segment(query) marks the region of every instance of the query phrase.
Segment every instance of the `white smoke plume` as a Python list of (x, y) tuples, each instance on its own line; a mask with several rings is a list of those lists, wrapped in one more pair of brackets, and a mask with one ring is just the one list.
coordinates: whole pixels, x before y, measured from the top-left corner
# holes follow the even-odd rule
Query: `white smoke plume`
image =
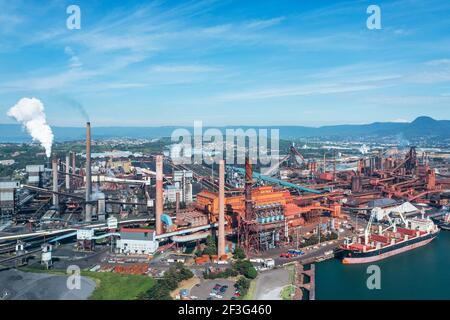
[(367, 154), (370, 150), (369, 146), (368, 148), (364, 143), (359, 149), (359, 151), (363, 154)]
[(14, 118), (17, 121), (24, 125), (28, 132), (32, 137), (34, 141), (39, 141), (42, 147), (44, 147), (46, 152), (47, 157), (51, 157), (51, 150), (54, 136), (50, 127), (47, 123), (43, 104), (39, 99), (33, 98), (23, 98), (8, 111), (7, 115)]

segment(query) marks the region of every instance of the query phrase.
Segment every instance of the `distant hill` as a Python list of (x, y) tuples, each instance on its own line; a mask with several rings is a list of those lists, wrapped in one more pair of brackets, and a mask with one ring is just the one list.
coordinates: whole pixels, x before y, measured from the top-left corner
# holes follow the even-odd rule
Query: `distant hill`
[[(422, 116), (409, 123), (389, 122), (375, 122), (370, 124), (354, 125), (339, 125), (318, 127), (294, 126), (265, 126), (257, 127), (235, 126), (226, 127), (231, 129), (241, 128), (245, 130), (249, 128), (263, 128), (272, 129), (276, 128), (280, 129), (280, 138), (286, 138), (319, 137), (332, 137), (336, 138), (351, 137), (378, 137), (401, 136), (407, 139), (423, 137), (431, 137), (450, 138), (450, 120), (438, 120), (428, 117)], [(174, 126), (150, 127), (98, 127), (92, 126), (93, 139), (118, 138), (154, 138), (170, 136), (174, 130), (181, 128)], [(31, 138), (20, 125), (0, 124), (0, 142), (30, 142)], [(85, 128), (81, 127), (52, 127), (56, 141), (82, 140), (85, 136)], [(188, 126), (183, 128), (191, 130)], [(220, 128), (224, 133), (225, 128)], [(202, 129), (206, 130), (207, 126)]]

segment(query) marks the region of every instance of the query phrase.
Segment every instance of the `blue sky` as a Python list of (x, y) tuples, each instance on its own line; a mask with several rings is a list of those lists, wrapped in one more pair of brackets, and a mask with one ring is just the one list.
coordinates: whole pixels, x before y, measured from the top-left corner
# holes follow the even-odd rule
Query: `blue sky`
[[(44, 1), (14, 1), (0, 0), (0, 123), (14, 123), (5, 114), (21, 97), (37, 97), (43, 101), (50, 125), (82, 126), (85, 120), (74, 105), (83, 105), (94, 125), (148, 126), (165, 125), (188, 125), (199, 119), (206, 125), (320, 125), (382, 121), (409, 121), (420, 115), (428, 115), (438, 119), (450, 119), (450, 0), (333, 1), (283, 0), (240, 1), (223, 0), (191, 1)], [(81, 7), (81, 30), (67, 30), (66, 25), (66, 7), (75, 3)], [(370, 30), (366, 28), (367, 8), (371, 3), (381, 7), (382, 30)]]

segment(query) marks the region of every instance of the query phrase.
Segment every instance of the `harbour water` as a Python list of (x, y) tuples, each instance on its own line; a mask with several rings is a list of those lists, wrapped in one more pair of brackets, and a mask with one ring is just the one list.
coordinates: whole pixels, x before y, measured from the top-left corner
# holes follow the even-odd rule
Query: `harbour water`
[(373, 264), (380, 267), (381, 278), (381, 289), (368, 290), (367, 279), (371, 276), (367, 272), (367, 267), (371, 264), (357, 265), (344, 265), (337, 258), (316, 264), (316, 300), (331, 299), (360, 299), (364, 300), (375, 299), (450, 299), (450, 231), (441, 231), (437, 239), (423, 247), (377, 262)]

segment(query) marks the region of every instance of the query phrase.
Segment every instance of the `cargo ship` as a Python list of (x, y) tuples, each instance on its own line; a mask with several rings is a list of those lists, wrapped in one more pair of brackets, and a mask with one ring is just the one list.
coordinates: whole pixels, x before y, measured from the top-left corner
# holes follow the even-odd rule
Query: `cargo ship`
[(413, 218), (406, 220), (400, 212), (400, 218), (391, 219), (387, 216), (388, 225), (380, 223), (377, 228), (372, 227), (373, 218), (372, 214), (364, 233), (352, 238), (347, 238), (344, 243), (340, 248), (340, 256), (344, 264), (358, 264), (375, 262), (401, 253), (421, 247), (431, 242), (439, 234), (439, 229), (429, 218)]
[(434, 220), (438, 227), (443, 230), (448, 231), (450, 231), (450, 213), (446, 213), (442, 218)]

